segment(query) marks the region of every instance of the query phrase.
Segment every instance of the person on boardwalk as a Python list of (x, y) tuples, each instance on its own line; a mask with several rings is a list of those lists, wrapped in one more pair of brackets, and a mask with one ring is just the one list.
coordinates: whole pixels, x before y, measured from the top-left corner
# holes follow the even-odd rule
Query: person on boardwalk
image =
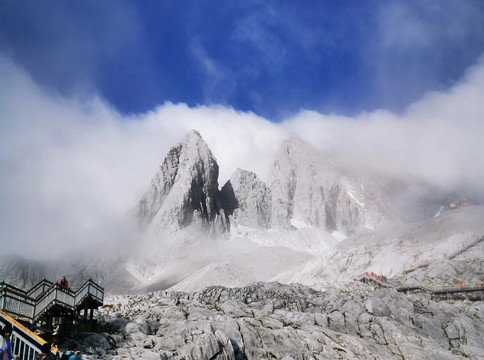
[(47, 343), (44, 343), (41, 348), (41, 353), (36, 356), (36, 360), (58, 360), (58, 357), (54, 354), (51, 351), (51, 344)]
[(70, 342), (67, 346), (67, 351), (62, 355), (60, 359), (62, 360), (67, 359), (80, 359), (80, 357), (76, 357), (76, 351), (78, 354), (77, 346), (78, 345), (73, 342)]
[(69, 360), (82, 360), (81, 354), (80, 351), (75, 351), (74, 354), (69, 357)]
[(59, 285), (66, 287), (64, 288), (69, 288), (68, 281), (67, 281), (65, 276), (64, 275), (60, 281), (59, 280)]
[(11, 347), (10, 336), (13, 330), (10, 324), (8, 324), (0, 330), (0, 359), (3, 360), (12, 360), (12, 354)]

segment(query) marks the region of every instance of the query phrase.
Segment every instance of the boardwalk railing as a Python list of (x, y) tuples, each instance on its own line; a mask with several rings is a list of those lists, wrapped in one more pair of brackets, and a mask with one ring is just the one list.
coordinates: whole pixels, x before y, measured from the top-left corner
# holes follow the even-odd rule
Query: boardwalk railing
[(414, 284), (402, 286), (390, 279), (386, 280), (382, 280), (377, 277), (366, 274), (366, 275), (359, 278), (360, 281), (367, 283), (374, 283), (381, 287), (393, 288), (399, 292), (407, 293), (411, 292), (416, 293), (427, 293), (433, 298), (451, 299), (452, 298), (456, 299), (463, 298), (471, 300), (481, 301), (484, 300), (484, 285), (480, 283), (463, 285), (462, 284), (458, 284), (447, 286), (435, 287), (435, 288), (425, 284)]
[(0, 324), (2, 327), (8, 324), (12, 326), (13, 330), (11, 335), (12, 353), (13, 355), (17, 355), (22, 360), (35, 360), (37, 355), (41, 352), (40, 349), (45, 342), (44, 340), (9, 316), (4, 312), (0, 310)]
[(60, 306), (72, 311), (78, 310), (85, 304), (86, 300), (99, 305), (102, 305), (104, 297), (104, 289), (90, 279), (85, 282), (80, 288), (75, 291), (44, 279), (28, 291), (23, 291), (4, 282), (0, 282), (0, 310), (32, 322), (39, 318), (50, 308), (55, 305)]
[[(484, 300), (484, 287), (482, 283), (453, 285), (442, 287), (433, 287), (421, 284), (414, 284), (402, 286), (401, 285), (399, 280), (398, 282), (373, 273), (367, 273), (359, 278), (360, 281), (368, 283), (373, 282), (382, 287), (391, 287), (396, 289), (397, 291), (406, 293), (411, 292), (424, 292), (429, 294), (435, 298), (458, 298), (463, 296), (467, 299), (480, 300)], [(451, 259), (463, 253), (484, 240), (484, 235), (477, 235), (474, 239), (453, 252), (446, 259)], [(407, 274), (419, 268), (428, 267), (428, 263), (423, 264), (405, 271), (404, 269), (403, 274)]]

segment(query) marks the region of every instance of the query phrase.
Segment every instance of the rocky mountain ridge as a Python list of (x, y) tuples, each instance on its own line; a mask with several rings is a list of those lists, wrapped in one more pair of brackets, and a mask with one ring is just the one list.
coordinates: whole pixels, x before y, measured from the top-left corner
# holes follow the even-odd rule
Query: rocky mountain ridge
[(386, 225), (389, 218), (385, 196), (375, 183), (359, 174), (353, 177), (334, 166), (328, 157), (300, 139), (291, 138), (282, 145), (273, 167), (272, 184), (266, 185), (254, 173), (240, 169), (235, 172), (227, 183), (219, 190), (218, 185), (218, 163), (199, 133), (193, 130), (186, 137), (184, 141), (174, 146), (163, 161), (148, 190), (139, 201), (137, 216), (142, 228), (152, 228), (156, 234), (166, 229), (179, 230), (198, 223), (201, 231), (210, 229), (213, 234), (229, 232), (231, 220), (239, 225), (259, 229), (277, 229), (294, 230), (302, 224), (307, 227), (312, 227), (331, 234), (336, 231), (346, 236), (365, 228), (375, 229)]
[[(218, 258), (229, 258), (237, 243), (245, 239), (263, 247), (284, 247), (296, 252), (306, 252), (312, 255), (326, 254), (341, 239), (365, 229), (378, 229), (387, 225), (390, 220), (386, 196), (376, 183), (361, 174), (336, 167), (329, 157), (300, 139), (292, 138), (283, 143), (273, 165), (271, 184), (264, 183), (255, 173), (239, 168), (224, 185), (219, 188), (218, 179), (219, 169), (217, 161), (199, 132), (192, 130), (181, 142), (170, 149), (137, 206), (136, 214), (142, 233), (139, 244), (127, 266), (128, 271), (143, 284), (168, 284), (175, 276), (174, 264), (183, 269), (185, 276), (200, 271), (205, 266), (211, 267)], [(250, 259), (246, 265), (235, 265), (234, 271), (253, 281), (268, 279), (253, 272)], [(230, 240), (232, 247), (217, 242)], [(234, 267), (234, 263), (228, 263), (228, 267)], [(267, 263), (268, 267), (275, 264)]]

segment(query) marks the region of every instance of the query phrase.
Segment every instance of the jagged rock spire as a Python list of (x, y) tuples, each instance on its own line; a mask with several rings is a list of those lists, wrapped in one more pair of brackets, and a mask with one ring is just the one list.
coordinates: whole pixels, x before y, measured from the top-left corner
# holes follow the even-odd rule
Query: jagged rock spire
[(208, 146), (202, 138), (199, 132), (192, 130), (187, 135), (183, 141), (171, 148), (151, 182), (150, 189), (144, 194), (139, 202), (137, 215), (142, 228), (152, 226), (159, 230), (169, 228), (176, 230), (190, 225), (194, 220), (194, 216), (204, 225), (208, 225), (215, 217), (219, 210), (217, 205), (218, 181), (219, 168), (216, 160)]

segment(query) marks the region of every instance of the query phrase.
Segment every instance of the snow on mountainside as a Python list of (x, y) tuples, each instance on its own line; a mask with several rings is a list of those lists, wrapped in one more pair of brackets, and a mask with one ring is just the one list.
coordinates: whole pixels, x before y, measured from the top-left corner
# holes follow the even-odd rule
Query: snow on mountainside
[[(200, 230), (217, 229), (211, 232), (217, 234), (228, 231), (232, 221), (235, 225), (251, 229), (277, 229), (294, 230), (298, 228), (314, 228), (330, 234), (336, 232), (347, 235), (365, 228), (375, 229), (386, 225), (389, 218), (385, 196), (375, 183), (359, 174), (351, 176), (334, 166), (328, 157), (300, 139), (292, 138), (282, 145), (273, 167), (272, 182), (269, 187), (265, 184), (252, 172), (238, 169), (219, 192), (218, 185), (218, 165), (215, 158), (197, 131), (191, 131), (183, 142), (173, 147), (161, 164), (159, 171), (151, 182), (150, 188), (139, 202), (138, 216), (140, 223), (154, 234), (159, 234), (168, 229), (177, 231), (193, 224), (202, 224)], [(217, 220), (221, 226), (215, 226)]]
[[(252, 172), (238, 169), (222, 188), (218, 190), (218, 165), (214, 156), (198, 132), (192, 130), (182, 142), (171, 149), (161, 165), (148, 190), (139, 203), (139, 219), (145, 230), (143, 240), (139, 243), (138, 254), (133, 254), (125, 269), (141, 284), (141, 289), (152, 290), (171, 287), (178, 290), (194, 291), (210, 285), (242, 286), (254, 281), (267, 281), (274, 278), (284, 282), (299, 282), (321, 288), (334, 281), (345, 282), (367, 270), (393, 275), (414, 263), (423, 249), (412, 251), (413, 243), (402, 234), (408, 233), (413, 225), (399, 222), (391, 218), (391, 205), (384, 191), (370, 178), (355, 170), (339, 166), (327, 156), (300, 139), (292, 138), (283, 143), (273, 165), (272, 182), (268, 186)], [(278, 266), (278, 261), (267, 255), (276, 249), (284, 259), (295, 258), (285, 266)], [(419, 225), (424, 229), (434, 227), (431, 220), (426, 220)], [(253, 254), (266, 254), (265, 259)], [(434, 222), (446, 217), (443, 213)], [(419, 238), (422, 234), (414, 234), (413, 238)]]
[[(124, 295), (106, 297), (98, 318), (103, 333), (78, 334), (76, 340), (89, 355), (85, 359), (211, 359), (216, 360), (307, 359), (484, 359), (482, 347), (484, 310), (483, 302), (455, 299), (451, 302), (437, 301), (427, 293), (401, 293), (396, 281), (406, 286), (424, 286), (428, 289), (452, 286), (460, 291), (462, 281), (473, 291), (481, 289), (484, 278), (484, 207), (465, 204), (448, 207), (449, 195), (436, 193), (431, 186), (406, 188), (405, 181), (378, 179), (383, 188), (362, 173), (338, 165), (326, 155), (299, 139), (290, 139), (283, 144), (274, 164), (271, 184), (265, 184), (253, 172), (238, 169), (220, 190), (218, 183), (218, 163), (198, 132), (193, 131), (169, 151), (136, 208), (136, 217), (142, 233), (128, 246), (121, 242), (105, 253), (78, 254), (61, 258), (58, 262), (33, 261), (11, 256), (0, 256), (0, 279), (26, 289), (45, 277), (55, 281), (65, 274), (74, 288), (90, 277), (105, 287), (107, 293)], [(390, 277), (384, 289), (372, 282), (366, 284), (359, 281), (366, 271)], [(404, 222), (391, 216), (395, 198), (406, 217)], [(397, 189), (408, 197), (385, 193), (383, 189)], [(425, 204), (415, 210), (414, 203)]]

